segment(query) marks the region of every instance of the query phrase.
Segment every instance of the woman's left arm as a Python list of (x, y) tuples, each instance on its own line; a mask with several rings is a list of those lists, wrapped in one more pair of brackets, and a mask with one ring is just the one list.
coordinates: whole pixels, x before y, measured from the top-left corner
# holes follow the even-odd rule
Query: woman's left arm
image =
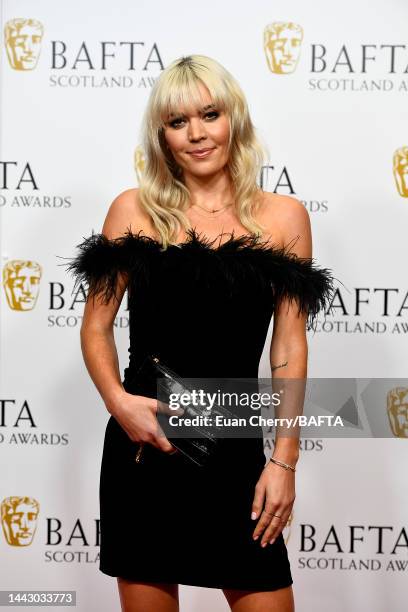
[[(307, 371), (308, 348), (306, 333), (307, 313), (299, 312), (298, 305), (295, 301), (285, 298), (275, 305), (273, 330), (270, 351), (270, 361), (272, 373), (272, 387), (280, 379), (279, 389), (286, 387), (286, 402), (274, 412), (277, 417), (289, 416), (293, 417), (302, 412)], [(255, 540), (260, 538), (261, 547), (273, 543), (282, 531), (289, 518), (295, 499), (295, 474), (292, 470), (268, 461), (257, 483), (252, 508), (252, 519), (258, 520), (252, 536)], [(312, 258), (312, 239), (309, 215), (302, 203), (292, 197), (285, 197), (281, 203), (282, 209), (279, 213), (280, 226), (283, 244), (286, 244), (298, 236), (296, 243), (290, 251), (303, 258)], [(287, 429), (277, 428), (272, 457), (285, 463), (295, 467), (299, 457), (299, 427), (291, 427)]]

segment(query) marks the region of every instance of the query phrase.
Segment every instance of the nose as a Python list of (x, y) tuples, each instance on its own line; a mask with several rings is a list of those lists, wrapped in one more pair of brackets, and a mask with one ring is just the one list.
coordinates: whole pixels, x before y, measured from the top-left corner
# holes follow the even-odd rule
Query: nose
[(20, 524), (20, 529), (23, 530), (28, 530), (28, 519), (26, 515), (24, 515), (21, 517)]
[(33, 42), (30, 36), (29, 36), (24, 39), (24, 50), (28, 53), (32, 53), (33, 49)]
[(290, 57), (293, 53), (292, 43), (290, 40), (286, 40), (284, 44), (283, 51), (283, 55), (286, 57)]
[(23, 282), (23, 293), (27, 295), (30, 294), (31, 294), (32, 290), (30, 279), (26, 277)]
[(198, 141), (206, 137), (206, 133), (205, 128), (203, 124), (199, 118), (192, 117), (189, 123), (188, 136), (190, 141), (193, 142)]

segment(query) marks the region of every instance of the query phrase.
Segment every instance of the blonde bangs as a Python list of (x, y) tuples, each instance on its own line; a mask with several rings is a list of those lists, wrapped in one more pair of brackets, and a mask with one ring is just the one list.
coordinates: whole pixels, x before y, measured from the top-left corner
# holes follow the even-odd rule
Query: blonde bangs
[(203, 104), (201, 92), (199, 88), (200, 83), (207, 87), (211, 98), (211, 102), (217, 109), (228, 113), (228, 108), (232, 106), (231, 100), (229, 104), (226, 101), (227, 92), (224, 84), (221, 79), (209, 71), (206, 67), (199, 64), (194, 64), (194, 71), (187, 65), (179, 70), (169, 73), (168, 78), (164, 78), (157, 92), (157, 97), (155, 107), (155, 118), (156, 126), (164, 128), (164, 123), (171, 117), (179, 116), (186, 110), (188, 111), (202, 108)]

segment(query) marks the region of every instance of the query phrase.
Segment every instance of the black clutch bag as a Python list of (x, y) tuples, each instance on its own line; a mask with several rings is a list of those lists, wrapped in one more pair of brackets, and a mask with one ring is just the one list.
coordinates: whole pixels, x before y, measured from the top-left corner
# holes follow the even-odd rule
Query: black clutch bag
[[(188, 427), (188, 437), (182, 427), (183, 434), (176, 437), (167, 435), (168, 439), (176, 449), (195, 465), (204, 466), (217, 449), (222, 432), (222, 427), (214, 425), (215, 416), (219, 415), (225, 418), (231, 418), (235, 415), (225, 408), (214, 404), (209, 411), (205, 404), (196, 405), (192, 402), (182, 406), (183, 418), (208, 417), (195, 420), (199, 423)], [(184, 380), (155, 356), (148, 355), (136, 373), (133, 379), (129, 381), (127, 387), (130, 393), (153, 397), (164, 403), (169, 405), (170, 394), (187, 394), (191, 396), (192, 390), (185, 384)], [(169, 413), (160, 411), (160, 403), (157, 418), (164, 433), (174, 431), (174, 426), (169, 425)], [(144, 443), (141, 442), (135, 458), (136, 463), (141, 461)]]

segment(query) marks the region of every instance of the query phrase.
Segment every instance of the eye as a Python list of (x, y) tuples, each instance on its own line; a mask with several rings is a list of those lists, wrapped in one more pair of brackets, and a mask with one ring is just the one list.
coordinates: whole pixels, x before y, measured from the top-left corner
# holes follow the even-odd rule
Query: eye
[(177, 128), (183, 120), (180, 116), (179, 118), (176, 118), (169, 122), (169, 125), (174, 128)]
[[(184, 122), (184, 118), (182, 117), (178, 117), (176, 118), (175, 118), (169, 122), (169, 126), (176, 129), (177, 128)], [(218, 111), (214, 110), (213, 111), (209, 111), (203, 116), (211, 121), (212, 121), (218, 118), (220, 113)]]

